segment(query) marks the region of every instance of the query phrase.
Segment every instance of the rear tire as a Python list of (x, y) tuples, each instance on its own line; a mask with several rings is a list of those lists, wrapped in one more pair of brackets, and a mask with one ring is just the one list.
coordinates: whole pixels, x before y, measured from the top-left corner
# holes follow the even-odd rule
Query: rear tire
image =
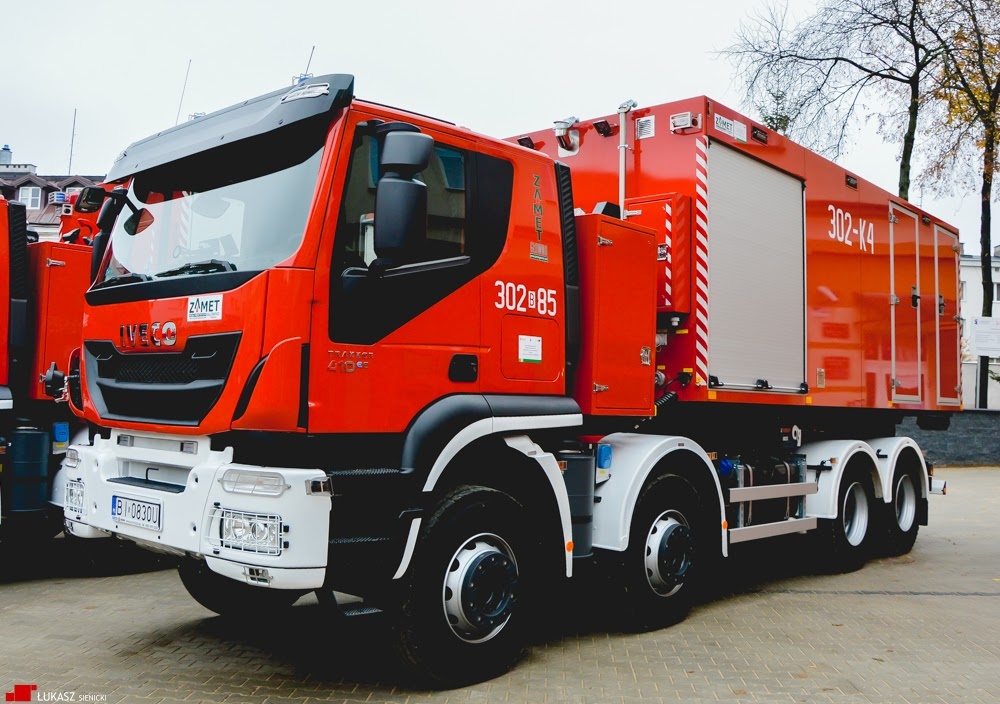
[(298, 590), (275, 589), (268, 587), (258, 587), (236, 581), (212, 571), (203, 560), (185, 559), (178, 566), (178, 572), (181, 580), (190, 595), (202, 606), (224, 617), (259, 617), (283, 611), (291, 607), (305, 592)]
[(522, 657), (529, 634), (527, 609), (532, 579), (537, 575), (535, 554), (530, 545), (525, 510), (508, 494), (483, 487), (467, 486), (457, 488), (443, 499), (421, 532), (407, 585), (398, 608), (392, 615), (396, 650), (405, 669), (419, 682), (438, 688), (453, 688), (481, 682), (504, 674)]
[(641, 492), (634, 514), (629, 535), (629, 545), (612, 576), (625, 626), (629, 630), (651, 630), (665, 627), (682, 621), (690, 610), (703, 566), (711, 561), (709, 523), (696, 489), (687, 480), (675, 475), (665, 475), (650, 482)]
[(816, 531), (824, 549), (816, 556), (821, 562), (823, 572), (844, 573), (860, 570), (870, 556), (876, 522), (874, 503), (874, 491), (870, 474), (857, 464), (849, 464), (841, 479), (837, 504), (838, 516), (832, 520), (822, 520)]
[(893, 479), (892, 500), (886, 507), (885, 521), (886, 525), (886, 553), (890, 556), (898, 556), (909, 553), (913, 548), (919, 529), (918, 519), (919, 489), (918, 473), (912, 469), (897, 468)]

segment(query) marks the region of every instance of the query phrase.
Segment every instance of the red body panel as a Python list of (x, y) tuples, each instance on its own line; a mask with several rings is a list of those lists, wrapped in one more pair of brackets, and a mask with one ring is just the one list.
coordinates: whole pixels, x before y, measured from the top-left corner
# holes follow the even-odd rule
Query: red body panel
[[(281, 273), (264, 272), (238, 288), (222, 295), (221, 320), (189, 320), (189, 296), (148, 301), (140, 301), (104, 306), (87, 306), (84, 321), (84, 333), (87, 340), (110, 340), (120, 352), (130, 355), (154, 355), (182, 350), (191, 336), (241, 331), (241, 338), (229, 376), (221, 396), (198, 426), (162, 426), (169, 432), (197, 434), (222, 432), (230, 429), (239, 398), (253, 369), (261, 359), (264, 333), (264, 308), (271, 276), (282, 279)], [(136, 337), (132, 339), (122, 331), (122, 326), (160, 323), (160, 330), (167, 321), (176, 324), (176, 343), (170, 347), (158, 346), (149, 338)], [(90, 393), (84, 393), (84, 418), (97, 424), (103, 422)], [(150, 424), (118, 420), (115, 426), (132, 429), (149, 428)], [(83, 388), (87, 390), (87, 372), (85, 364), (81, 370)], [(299, 371), (297, 367), (292, 372), (297, 378)]]
[[(657, 360), (668, 375), (691, 372), (694, 382), (678, 390), (681, 399), (779, 404), (953, 410), (958, 407), (959, 351), (954, 318), (957, 308), (955, 229), (729, 108), (702, 97), (632, 111), (625, 117), (629, 148), (626, 159), (626, 208), (630, 217), (657, 230), (657, 242), (670, 245), (670, 263), (659, 275), (657, 300), (660, 311), (681, 314)], [(802, 182), (804, 190), (804, 246), (805, 366), (803, 377), (809, 391), (801, 394), (735, 390), (709, 386), (711, 322), (709, 292), (713, 274), (709, 265), (714, 240), (708, 213), (712, 202), (712, 146), (719, 145)], [(580, 146), (576, 154), (562, 151), (549, 129), (529, 134), (539, 149), (571, 166), (576, 206), (589, 213), (602, 201), (618, 202), (619, 136), (601, 137), (592, 125), (601, 118), (616, 126), (621, 117), (615, 114), (576, 124)], [(746, 210), (746, 220), (770, 218), (770, 203), (761, 201)], [(695, 126), (671, 131), (671, 115), (691, 113)], [(890, 207), (902, 221), (890, 223)], [(685, 202), (692, 203), (685, 222)]]
[(71, 351), (79, 346), (82, 335), (84, 302), (82, 292), (86, 290), (90, 282), (91, 248), (85, 245), (43, 241), (28, 246), (29, 265), (35, 311), (35, 343), (32, 370), (32, 383), (29, 390), (30, 397), (37, 400), (51, 400), (44, 392), (44, 386), (40, 378), (54, 361), (60, 370), (66, 371)]
[(634, 224), (596, 215), (577, 217), (577, 232), (581, 281), (581, 355), (576, 377), (574, 397), (585, 414), (647, 416), (653, 414), (655, 328), (656, 324), (656, 244), (653, 231)]

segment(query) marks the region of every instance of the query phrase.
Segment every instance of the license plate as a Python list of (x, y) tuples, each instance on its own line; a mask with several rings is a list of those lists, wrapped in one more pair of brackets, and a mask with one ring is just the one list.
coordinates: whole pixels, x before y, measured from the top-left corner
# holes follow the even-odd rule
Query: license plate
[(162, 520), (162, 506), (158, 503), (117, 495), (112, 497), (111, 506), (111, 514), (114, 521), (153, 530), (160, 531)]

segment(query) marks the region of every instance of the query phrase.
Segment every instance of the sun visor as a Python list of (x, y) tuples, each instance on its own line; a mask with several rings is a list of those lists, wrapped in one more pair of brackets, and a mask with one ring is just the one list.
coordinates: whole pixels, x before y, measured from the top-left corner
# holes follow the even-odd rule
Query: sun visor
[(333, 112), (349, 105), (354, 96), (354, 76), (346, 74), (332, 74), (312, 78), (290, 88), (284, 88), (189, 121), (134, 143), (119, 155), (105, 178), (106, 182), (113, 182), (130, 175), (225, 144), (229, 144)]

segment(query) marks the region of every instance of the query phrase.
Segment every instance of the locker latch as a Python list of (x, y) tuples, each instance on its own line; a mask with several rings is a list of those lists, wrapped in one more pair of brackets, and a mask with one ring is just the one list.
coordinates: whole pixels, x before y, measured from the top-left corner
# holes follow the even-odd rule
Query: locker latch
[(46, 262), (46, 267), (62, 267), (66, 266), (66, 261), (55, 260), (47, 257)]
[(945, 309), (945, 299), (943, 294), (938, 294), (938, 307), (939, 315), (944, 315)]
[(900, 302), (899, 298), (893, 294), (890, 294), (889, 301), (890, 305), (898, 305)]
[(613, 240), (598, 235), (598, 246), (609, 246), (613, 245)]
[(911, 286), (911, 307), (915, 308), (919, 307), (920, 296), (918, 290), (916, 286)]
[(596, 383), (594, 383), (593, 389), (594, 393), (599, 393), (604, 392), (609, 390), (609, 386)]

